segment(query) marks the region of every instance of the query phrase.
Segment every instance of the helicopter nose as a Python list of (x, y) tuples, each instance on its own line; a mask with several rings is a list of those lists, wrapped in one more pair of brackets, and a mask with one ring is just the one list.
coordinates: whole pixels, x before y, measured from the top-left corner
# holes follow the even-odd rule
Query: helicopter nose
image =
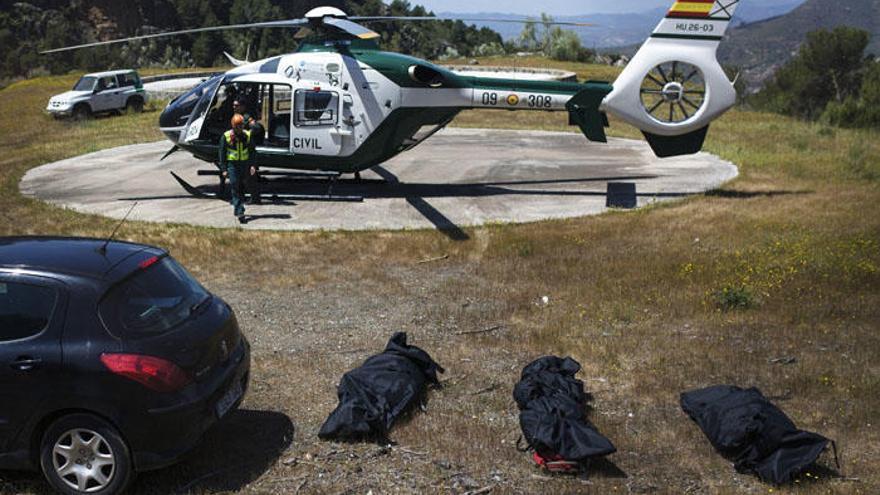
[(176, 143), (179, 141), (181, 130), (186, 126), (181, 126), (178, 112), (173, 111), (169, 105), (160, 115), (159, 122), (160, 129), (171, 142)]

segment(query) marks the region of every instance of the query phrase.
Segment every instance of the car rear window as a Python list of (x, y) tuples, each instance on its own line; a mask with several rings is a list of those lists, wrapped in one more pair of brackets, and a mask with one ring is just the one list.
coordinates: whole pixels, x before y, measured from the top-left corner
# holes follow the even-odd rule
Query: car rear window
[(140, 81), (136, 73), (126, 73), (118, 75), (119, 83), (121, 87), (129, 87), (133, 86), (137, 87), (140, 86)]
[(51, 321), (57, 299), (57, 291), (51, 288), (25, 284), (0, 281), (0, 341), (14, 341), (34, 336), (46, 329)]
[(203, 303), (211, 296), (179, 263), (167, 257), (139, 270), (133, 275), (111, 289), (99, 305), (99, 311), (102, 319), (110, 332), (121, 338), (158, 335), (171, 330), (188, 319), (199, 305)]

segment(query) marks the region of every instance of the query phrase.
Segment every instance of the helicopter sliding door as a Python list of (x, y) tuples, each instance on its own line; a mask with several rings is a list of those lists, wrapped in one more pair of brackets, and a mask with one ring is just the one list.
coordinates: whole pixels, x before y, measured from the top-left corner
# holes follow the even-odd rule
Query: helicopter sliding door
[(337, 156), (341, 153), (343, 142), (343, 135), (338, 128), (339, 124), (340, 94), (335, 91), (308, 89), (297, 89), (294, 94), (294, 126), (291, 136), (291, 149), (294, 154), (299, 154), (323, 156)]

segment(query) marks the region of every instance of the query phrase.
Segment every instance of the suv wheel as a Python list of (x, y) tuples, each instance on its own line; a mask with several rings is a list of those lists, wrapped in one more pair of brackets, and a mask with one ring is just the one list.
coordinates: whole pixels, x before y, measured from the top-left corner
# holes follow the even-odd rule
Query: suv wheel
[(87, 119), (91, 117), (91, 109), (85, 104), (79, 104), (74, 107), (72, 115), (75, 120), (83, 120)]
[(74, 414), (63, 417), (56, 421), (46, 430), (41, 443), (40, 462), (43, 473), (48, 482), (59, 492), (69, 495), (81, 495), (85, 494), (110, 495), (121, 493), (133, 478), (131, 456), (128, 448), (115, 428), (102, 419), (86, 414)]
[(142, 99), (137, 97), (129, 98), (126, 104), (126, 111), (130, 113), (140, 113), (143, 111), (144, 103)]

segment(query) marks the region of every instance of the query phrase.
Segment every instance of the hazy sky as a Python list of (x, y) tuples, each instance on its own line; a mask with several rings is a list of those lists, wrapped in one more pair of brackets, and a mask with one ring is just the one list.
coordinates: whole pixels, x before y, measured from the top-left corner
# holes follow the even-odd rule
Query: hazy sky
[[(673, 5), (673, 0), (519, 0), (409, 0), (412, 5), (422, 5), (435, 12), (454, 12), (458, 13), (493, 12), (529, 15), (535, 15), (544, 12), (554, 15), (572, 15), (596, 13), (610, 13), (647, 11), (657, 7), (664, 7)], [(761, 0), (764, 5), (791, 3), (792, 0)]]

